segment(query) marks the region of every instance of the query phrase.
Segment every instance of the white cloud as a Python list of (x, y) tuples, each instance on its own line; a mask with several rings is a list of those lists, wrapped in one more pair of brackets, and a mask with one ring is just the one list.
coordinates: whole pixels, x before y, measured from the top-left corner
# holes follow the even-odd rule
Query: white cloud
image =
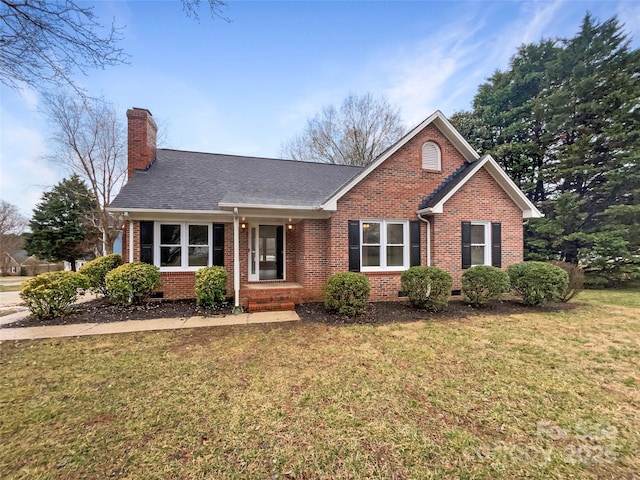
[(23, 214), (30, 216), (32, 210), (40, 198), (43, 191), (51, 186), (61, 178), (61, 174), (53, 169), (43, 158), (47, 150), (40, 118), (36, 111), (38, 103), (38, 96), (32, 91), (25, 91), (20, 94), (14, 91), (3, 92), (1, 113), (2, 123), (0, 130), (0, 193), (2, 199), (19, 207)]
[(2, 129), (2, 146), (0, 154), (0, 162), (2, 173), (0, 177), (0, 187), (3, 199), (18, 206), (25, 214), (29, 214), (39, 200), (44, 190), (50, 187), (60, 179), (60, 174), (53, 170), (42, 158), (46, 151), (44, 140), (38, 131), (24, 126), (17, 125)]
[(517, 7), (518, 13), (516, 17), (505, 18), (501, 4), (482, 4), (481, 8), (470, 7), (469, 12), (454, 22), (445, 24), (414, 45), (380, 53), (374, 59), (382, 90), (386, 93), (392, 104), (401, 106), (403, 117), (410, 128), (438, 109), (449, 115), (459, 110), (472, 108), (472, 100), (479, 86), (497, 69), (504, 69), (518, 47), (524, 43), (536, 42), (542, 38), (552, 22), (556, 19), (563, 1), (524, 3)]
[[(618, 4), (618, 8), (616, 13), (619, 21), (624, 25), (624, 31), (633, 37), (634, 32), (636, 33), (633, 43), (637, 47), (640, 42), (640, 2), (625, 1)], [(605, 17), (600, 20), (604, 21)]]
[(484, 25), (484, 20), (470, 14), (453, 24), (443, 25), (427, 37), (413, 45), (400, 47), (393, 51), (382, 52), (373, 59), (373, 75), (380, 77), (381, 89), (388, 97), (392, 104), (400, 106), (405, 121), (408, 127), (414, 126), (436, 110), (441, 110), (447, 114), (462, 108), (468, 108), (468, 101), (477, 87), (478, 81), (468, 77), (466, 72), (472, 71), (481, 53), (474, 38)]

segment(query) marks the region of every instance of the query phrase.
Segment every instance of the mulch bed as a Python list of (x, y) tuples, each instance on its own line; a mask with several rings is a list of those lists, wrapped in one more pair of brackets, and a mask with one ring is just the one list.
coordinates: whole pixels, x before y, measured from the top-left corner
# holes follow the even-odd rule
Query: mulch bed
[(231, 315), (233, 306), (228, 304), (216, 309), (197, 307), (195, 300), (157, 301), (150, 301), (141, 305), (126, 307), (112, 305), (106, 297), (93, 300), (73, 305), (71, 312), (64, 316), (44, 320), (28, 317), (18, 321), (0, 326), (0, 328), (9, 328), (94, 323), (107, 323), (134, 320), (144, 320), (162, 318), (185, 318), (195, 316), (201, 316), (210, 317)]
[(295, 309), (303, 321), (321, 322), (331, 324), (379, 324), (395, 322), (426, 320), (451, 320), (477, 317), (487, 315), (504, 315), (524, 313), (530, 313), (553, 312), (570, 310), (577, 307), (580, 303), (557, 303), (534, 307), (524, 305), (516, 300), (506, 300), (500, 303), (481, 308), (474, 308), (462, 301), (461, 297), (452, 297), (446, 309), (436, 312), (432, 312), (425, 310), (414, 309), (406, 302), (399, 301), (371, 303), (364, 314), (351, 316), (332, 313), (327, 312), (323, 303), (311, 303), (298, 305)]
[[(528, 307), (515, 300), (509, 300), (481, 309), (474, 309), (462, 301), (460, 297), (452, 297), (447, 308), (438, 312), (432, 312), (413, 309), (404, 301), (371, 303), (365, 314), (353, 316), (340, 315), (327, 312), (323, 303), (310, 303), (298, 305), (295, 309), (302, 321), (331, 324), (379, 324), (393, 322), (424, 320), (447, 320), (476, 317), (484, 315), (503, 315), (533, 312), (550, 312), (570, 310), (576, 307), (579, 303), (560, 303), (537, 307)], [(90, 323), (106, 323), (133, 320), (142, 320), (162, 318), (185, 318), (195, 316), (224, 316), (232, 314), (232, 305), (228, 304), (216, 309), (197, 307), (194, 300), (152, 301), (139, 306), (124, 307), (111, 305), (107, 298), (100, 298), (72, 306), (71, 312), (65, 316), (44, 320), (29, 317), (9, 324), (1, 325), (0, 328), (9, 328)]]

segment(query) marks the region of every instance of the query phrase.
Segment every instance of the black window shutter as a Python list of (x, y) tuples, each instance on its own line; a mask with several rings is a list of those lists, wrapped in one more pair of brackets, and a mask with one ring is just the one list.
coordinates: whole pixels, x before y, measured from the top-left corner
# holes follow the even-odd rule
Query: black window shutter
[(491, 242), (492, 266), (496, 267), (501, 268), (501, 223), (497, 222), (491, 224)]
[(140, 221), (140, 261), (149, 264), (153, 264), (153, 262), (154, 225), (154, 221)]
[(348, 235), (349, 257), (349, 271), (360, 272), (360, 222), (357, 220), (348, 220)]
[(462, 222), (462, 268), (467, 269), (471, 267), (471, 222)]
[(224, 224), (219, 224), (213, 223), (213, 252), (212, 265), (217, 266), (224, 266)]
[(420, 221), (410, 221), (410, 266), (420, 266), (421, 262), (420, 229)]

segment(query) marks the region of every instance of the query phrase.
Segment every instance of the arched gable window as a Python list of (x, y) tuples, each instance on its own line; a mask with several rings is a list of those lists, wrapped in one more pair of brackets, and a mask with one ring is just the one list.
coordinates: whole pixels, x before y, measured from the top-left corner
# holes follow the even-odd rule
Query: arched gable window
[(441, 152), (439, 146), (434, 142), (429, 141), (425, 143), (422, 148), (422, 168), (426, 170), (432, 170), (441, 171)]

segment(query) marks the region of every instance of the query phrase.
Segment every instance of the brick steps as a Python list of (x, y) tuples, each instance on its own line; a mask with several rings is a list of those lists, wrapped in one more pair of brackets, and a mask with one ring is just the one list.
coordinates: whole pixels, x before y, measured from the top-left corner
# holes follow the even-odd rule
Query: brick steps
[(285, 287), (281, 288), (268, 286), (263, 289), (259, 288), (242, 289), (240, 295), (249, 312), (282, 311), (293, 310), (296, 304), (300, 302), (300, 295), (302, 291), (302, 287)]
[(295, 309), (295, 302), (271, 302), (265, 303), (253, 302), (249, 302), (248, 307), (248, 311), (252, 313), (258, 312), (275, 311), (289, 311)]

